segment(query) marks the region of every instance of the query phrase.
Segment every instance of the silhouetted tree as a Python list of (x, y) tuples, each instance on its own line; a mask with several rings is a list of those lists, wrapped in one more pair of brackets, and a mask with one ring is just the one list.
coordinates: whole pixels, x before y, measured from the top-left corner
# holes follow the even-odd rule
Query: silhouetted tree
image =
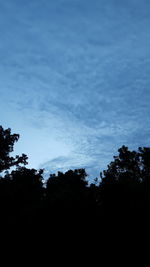
[(47, 197), (50, 203), (57, 204), (61, 206), (69, 207), (73, 205), (82, 205), (82, 200), (83, 194), (87, 185), (86, 177), (87, 175), (84, 169), (77, 169), (73, 171), (71, 170), (67, 171), (66, 173), (58, 172), (58, 175), (53, 174), (50, 177), (47, 181), (46, 191), (47, 193)]
[[(11, 223), (15, 222), (22, 217), (19, 216), (32, 218), (31, 214), (40, 206), (40, 202), (43, 196), (43, 186), (42, 179), (43, 179), (42, 175), (43, 171), (42, 170), (38, 171), (34, 169), (28, 169), (24, 167), (21, 167), (21, 165), (27, 165), (27, 157), (24, 153), (20, 156), (11, 157), (9, 153), (13, 152), (15, 142), (17, 142), (19, 138), (19, 134), (11, 134), (11, 129), (4, 130), (0, 125), (0, 172), (6, 171), (4, 176), (0, 178), (0, 207), (1, 217), (3, 218), (2, 222), (3, 221)], [(7, 171), (13, 166), (13, 170), (10, 172)]]
[[(44, 184), (43, 179), (43, 170), (30, 169), (25, 167), (27, 163), (27, 155), (11, 157), (10, 154), (13, 150), (15, 142), (19, 140), (19, 135), (11, 133), (10, 129), (4, 130), (0, 125), (0, 173), (5, 172), (0, 178), (0, 214), (2, 219), (0, 222), (4, 222), (4, 225), (17, 225), (21, 222), (32, 225), (48, 224), (51, 230), (56, 229), (61, 229), (63, 224), (65, 230), (65, 225), (72, 225), (85, 227), (87, 222), (91, 222), (91, 226), (97, 223), (102, 225), (102, 221), (107, 222), (124, 214), (128, 219), (138, 213), (143, 219), (146, 213), (149, 215), (150, 205), (150, 148), (139, 148), (138, 151), (130, 151), (127, 146), (122, 146), (118, 151), (118, 156), (114, 156), (114, 160), (109, 164), (107, 170), (100, 174), (101, 182), (97, 179), (91, 184), (88, 183), (87, 175), (85, 169), (70, 170), (64, 173), (60, 172), (56, 175), (52, 174)], [(11, 166), (13, 169), (10, 173)]]
[(60, 228), (60, 220), (61, 222), (61, 227), (67, 228), (66, 227), (67, 224), (70, 228), (72, 224), (80, 227), (87, 223), (90, 216), (93, 205), (93, 193), (88, 185), (87, 178), (86, 180), (87, 175), (84, 169), (77, 169), (75, 170), (70, 170), (65, 173), (59, 172), (56, 176), (55, 174), (51, 175), (47, 181), (46, 188), (46, 204), (47, 208), (46, 212), (47, 216), (47, 221), (54, 224), (54, 227)]
[(140, 147), (137, 152), (135, 151), (129, 151), (127, 146), (123, 146), (118, 150), (119, 154), (118, 156), (114, 156), (114, 161), (109, 164), (107, 170), (103, 172), (103, 176), (101, 173), (101, 177), (103, 180), (103, 182), (108, 180), (113, 182), (117, 181), (125, 183), (129, 182), (133, 182), (137, 183), (142, 182), (148, 179), (149, 181), (150, 169), (150, 148), (142, 148)]
[(150, 148), (139, 148), (138, 151), (129, 151), (128, 147), (122, 146), (118, 151), (119, 155), (114, 157), (114, 161), (108, 165), (108, 169), (101, 174), (102, 182), (101, 180), (100, 187), (99, 198), (99, 202), (104, 209), (112, 213), (116, 212), (119, 214), (126, 212), (138, 212), (142, 209), (143, 210), (148, 206), (150, 205)]
[(13, 152), (14, 143), (18, 141), (19, 137), (19, 135), (17, 134), (11, 134), (11, 129), (9, 128), (5, 130), (4, 130), (2, 126), (0, 126), (0, 172), (10, 169), (11, 167), (18, 166), (21, 164), (26, 165), (27, 163), (27, 156), (24, 154), (21, 155), (23, 156), (16, 155), (15, 157), (11, 157), (10, 154), (12, 152)]

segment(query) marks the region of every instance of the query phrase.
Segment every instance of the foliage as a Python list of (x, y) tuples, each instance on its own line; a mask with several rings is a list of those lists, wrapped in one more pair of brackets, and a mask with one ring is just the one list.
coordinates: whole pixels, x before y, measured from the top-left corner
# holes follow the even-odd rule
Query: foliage
[(27, 156), (24, 154), (21, 155), (23, 156), (16, 155), (15, 157), (11, 157), (10, 154), (12, 152), (13, 152), (14, 143), (18, 141), (19, 139), (19, 135), (17, 134), (11, 134), (11, 129), (9, 128), (5, 130), (4, 130), (2, 126), (0, 126), (0, 172), (10, 169), (11, 167), (18, 166), (21, 164), (26, 165), (27, 163)]
[(146, 215), (150, 207), (150, 148), (146, 147), (140, 148), (136, 151), (130, 151), (127, 146), (122, 146), (118, 151), (119, 153), (109, 165), (107, 169), (100, 174), (101, 180), (100, 184), (96, 178), (94, 183), (89, 185), (88, 183), (86, 171), (83, 169), (70, 170), (65, 173), (59, 172), (56, 174), (51, 174), (45, 183), (43, 176), (43, 170), (30, 169), (22, 166), (27, 164), (27, 155), (11, 157), (10, 154), (13, 150), (15, 142), (19, 139), (19, 134), (12, 134), (10, 129), (4, 130), (1, 125), (0, 130), (0, 172), (8, 170), (12, 167), (16, 167), (10, 172), (6, 172), (4, 177), (0, 177), (0, 214), (3, 219), (2, 221), (6, 224), (16, 225), (19, 221), (33, 225), (44, 222), (45, 224), (55, 222), (55, 226), (60, 221), (74, 219), (71, 221), (81, 221), (85, 223), (92, 218), (96, 222), (102, 223), (103, 219), (118, 218), (123, 215), (127, 218), (131, 218), (131, 214), (139, 214)]

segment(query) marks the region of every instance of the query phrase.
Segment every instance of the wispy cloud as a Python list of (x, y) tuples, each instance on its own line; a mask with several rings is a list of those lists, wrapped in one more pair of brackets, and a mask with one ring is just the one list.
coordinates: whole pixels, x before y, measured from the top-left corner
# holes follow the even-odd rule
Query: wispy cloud
[[(43, 150), (31, 148), (29, 153), (33, 162), (33, 156), (37, 156), (36, 165), (44, 164), (50, 160), (53, 169), (86, 166), (94, 166), (89, 168), (94, 170), (95, 164), (105, 166), (120, 145), (126, 144), (132, 147), (139, 145), (149, 145), (149, 132), (150, 124), (149, 120), (150, 82), (149, 74), (150, 70), (150, 34), (149, 30), (150, 22), (149, 14), (150, 4), (148, 0), (128, 0), (124, 2), (116, 0), (73, 1), (61, 0), (52, 1), (30, 0), (25, 4), (21, 1), (0, 1), (0, 32), (1, 36), (0, 49), (0, 75), (1, 109), (6, 111), (1, 121), (16, 129), (22, 126), (21, 130), (29, 133), (24, 135), (33, 141), (36, 134), (39, 146), (43, 146)], [(46, 150), (46, 141), (53, 148)], [(21, 144), (24, 148), (27, 141), (24, 138)]]

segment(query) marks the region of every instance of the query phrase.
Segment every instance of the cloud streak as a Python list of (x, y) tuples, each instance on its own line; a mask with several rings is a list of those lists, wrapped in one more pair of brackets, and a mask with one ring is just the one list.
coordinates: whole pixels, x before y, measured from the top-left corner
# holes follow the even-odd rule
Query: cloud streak
[[(0, 21), (1, 42), (0, 47), (0, 71), (1, 109), (3, 105), (7, 117), (0, 119), (16, 130), (21, 128), (21, 132), (29, 133), (24, 135), (33, 140), (35, 134), (40, 141), (39, 143), (44, 149), (35, 152), (35, 146), (29, 152), (33, 164), (33, 155), (44, 154), (40, 158), (40, 162), (36, 161), (35, 165), (42, 165), (49, 169), (49, 164), (52, 169), (67, 168), (71, 167), (90, 166), (90, 172), (96, 173), (94, 165), (105, 167), (118, 147), (124, 143), (132, 147), (140, 145), (149, 145), (149, 132), (150, 124), (149, 120), (150, 82), (149, 74), (150, 70), (150, 35), (149, 31), (150, 21), (149, 15), (150, 5), (149, 0), (139, 1), (130, 0), (123, 3), (117, 0), (72, 1), (58, 0), (52, 3), (45, 1), (27, 1), (25, 6), (22, 1), (0, 1), (1, 12)], [(52, 148), (51, 152), (47, 149), (43, 142), (44, 138)], [(22, 148), (28, 141), (22, 140)], [(55, 152), (54, 143), (57, 148)], [(5, 107), (3, 103), (8, 103)]]

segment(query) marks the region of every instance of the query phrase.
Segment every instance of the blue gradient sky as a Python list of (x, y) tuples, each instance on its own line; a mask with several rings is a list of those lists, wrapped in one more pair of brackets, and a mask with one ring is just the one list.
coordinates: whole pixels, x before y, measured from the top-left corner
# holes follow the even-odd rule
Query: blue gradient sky
[(15, 153), (25, 152), (29, 157), (30, 166), (37, 168), (45, 167), (47, 171), (65, 170), (69, 168), (85, 167), (90, 174), (98, 175), (100, 169), (105, 168), (119, 147), (124, 144), (132, 148), (150, 145), (150, 15), (150, 0), (54, 0), (0, 0), (0, 123), (5, 127), (11, 127), (13, 132), (20, 133), (21, 137), (16, 147)]

